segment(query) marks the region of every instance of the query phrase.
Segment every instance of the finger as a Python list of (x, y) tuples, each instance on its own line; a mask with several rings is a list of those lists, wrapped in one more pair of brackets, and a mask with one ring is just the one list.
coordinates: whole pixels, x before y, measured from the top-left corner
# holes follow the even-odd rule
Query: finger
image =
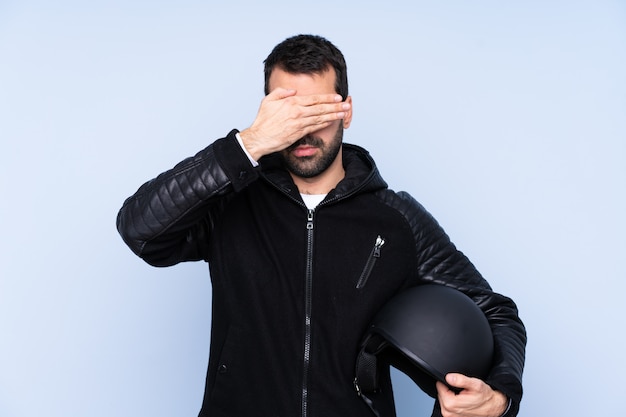
[(270, 92), (267, 96), (267, 98), (274, 100), (278, 100), (293, 96), (297, 93), (297, 91), (293, 89), (287, 89), (279, 87)]
[(342, 119), (346, 116), (345, 112), (335, 112), (333, 113), (329, 113), (312, 117), (301, 118), (301, 127), (307, 130), (307, 134), (308, 133), (324, 128), (330, 125), (334, 122)]
[(456, 400), (456, 396), (453, 391), (450, 390), (448, 386), (439, 381), (436, 382), (437, 396), (439, 401), (441, 412), (444, 417), (451, 415), (453, 406)]
[(312, 117), (319, 121), (319, 122), (332, 121), (339, 119), (343, 119), (351, 108), (350, 103), (340, 102), (341, 103), (327, 104), (320, 104), (313, 106), (306, 107), (302, 110), (301, 117)]
[(439, 398), (444, 397), (442, 396), (448, 395), (451, 391), (449, 387), (443, 383), (439, 381), (436, 381), (436, 389), (438, 393)]
[(321, 104), (336, 103), (341, 103), (343, 100), (342, 96), (337, 94), (317, 94), (313, 95), (309, 95), (297, 96), (300, 105), (307, 106), (313, 106)]

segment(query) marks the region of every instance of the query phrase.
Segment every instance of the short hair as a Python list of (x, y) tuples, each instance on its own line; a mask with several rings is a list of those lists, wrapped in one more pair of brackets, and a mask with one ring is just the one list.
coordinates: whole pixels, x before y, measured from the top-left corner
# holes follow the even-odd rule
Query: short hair
[(264, 62), (265, 86), (265, 95), (269, 94), (269, 80), (273, 70), (279, 68), (291, 74), (321, 74), (333, 67), (336, 75), (335, 86), (336, 93), (341, 95), (344, 101), (348, 95), (347, 67), (344, 57), (340, 50), (329, 41), (321, 36), (300, 34), (286, 39), (282, 42), (275, 46)]

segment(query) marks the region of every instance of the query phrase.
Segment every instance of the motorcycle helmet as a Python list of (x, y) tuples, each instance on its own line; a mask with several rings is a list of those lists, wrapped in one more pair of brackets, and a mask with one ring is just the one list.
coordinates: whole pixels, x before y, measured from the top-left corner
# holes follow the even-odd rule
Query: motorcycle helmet
[(460, 291), (441, 285), (430, 284), (413, 287), (393, 297), (375, 316), (363, 338), (357, 359), (355, 385), (357, 390), (367, 403), (366, 392), (376, 392), (379, 366), (393, 366), (408, 376), (427, 394), (433, 398), (437, 398), (436, 381), (441, 381), (452, 389), (459, 391), (445, 382), (446, 374), (453, 372), (484, 379), (491, 368), (493, 352), (493, 337), (486, 317), (474, 301)]

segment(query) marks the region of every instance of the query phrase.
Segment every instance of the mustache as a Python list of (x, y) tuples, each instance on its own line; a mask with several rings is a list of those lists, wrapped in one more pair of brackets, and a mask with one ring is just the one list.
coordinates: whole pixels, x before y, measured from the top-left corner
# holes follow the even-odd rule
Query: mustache
[(318, 147), (323, 147), (324, 143), (323, 142), (320, 138), (310, 135), (306, 135), (298, 140), (288, 147), (288, 150), (292, 150), (299, 146), (304, 145)]

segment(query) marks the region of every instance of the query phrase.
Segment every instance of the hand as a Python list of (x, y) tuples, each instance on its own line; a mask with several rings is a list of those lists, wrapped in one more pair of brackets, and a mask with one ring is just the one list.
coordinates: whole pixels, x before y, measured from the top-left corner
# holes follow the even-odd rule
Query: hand
[(438, 397), (440, 404), (443, 417), (500, 417), (506, 410), (508, 402), (506, 397), (503, 393), (494, 390), (488, 385), (480, 379), (468, 377), (461, 374), (453, 373), (446, 375), (446, 380), (449, 385), (463, 390), (457, 394), (449, 389), (444, 383), (437, 382)]
[(349, 103), (342, 102), (341, 96), (336, 94), (324, 94), (318, 95), (296, 96), (296, 91), (281, 88), (277, 88), (265, 97), (262, 101), (256, 118), (250, 127), (240, 132), (245, 147), (255, 161), (264, 155), (279, 151), (284, 149), (306, 135), (329, 126), (332, 122), (344, 118), (350, 107)]

